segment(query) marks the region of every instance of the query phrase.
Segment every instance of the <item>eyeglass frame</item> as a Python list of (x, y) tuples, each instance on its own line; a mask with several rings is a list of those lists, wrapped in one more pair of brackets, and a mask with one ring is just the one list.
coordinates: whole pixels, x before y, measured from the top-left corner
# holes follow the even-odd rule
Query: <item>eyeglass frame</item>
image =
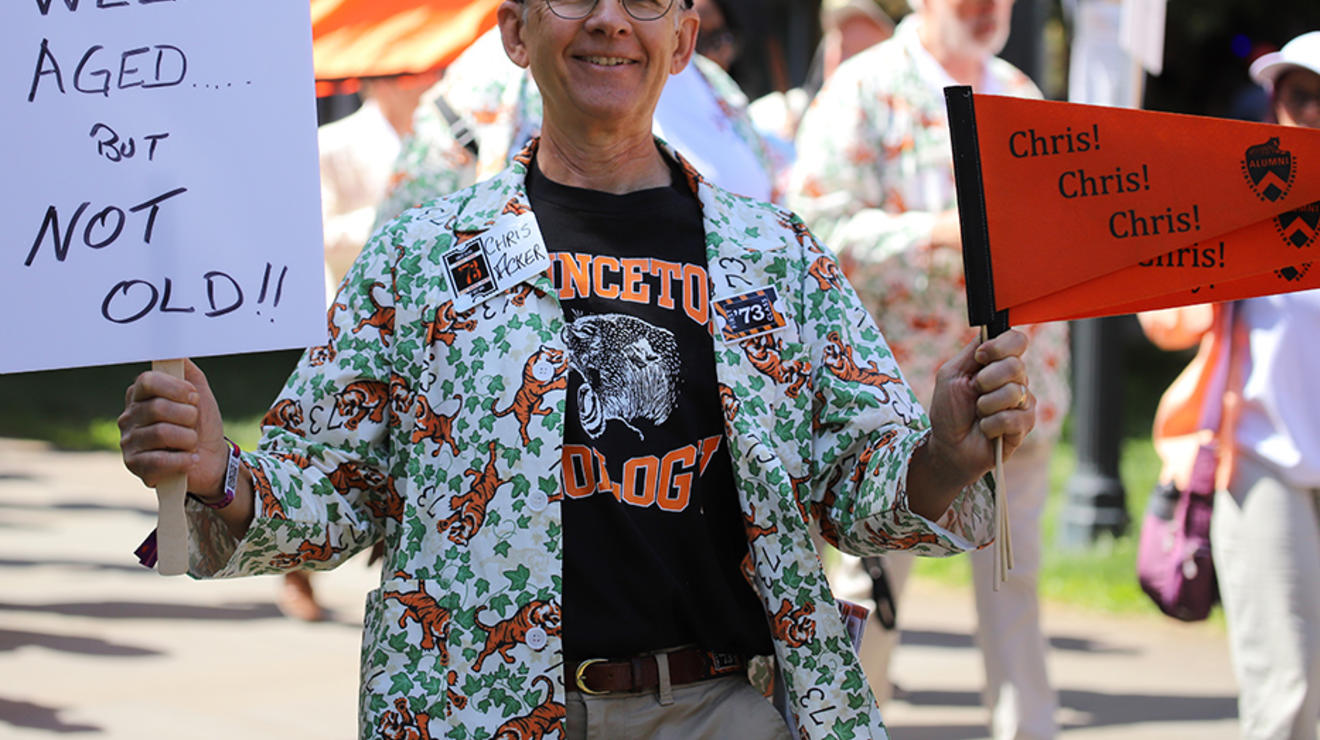
[[(591, 15), (599, 4), (600, 0), (593, 0), (590, 6), (581, 16), (566, 16), (556, 9), (556, 4), (560, 0), (545, 0), (548, 10), (558, 18), (571, 21), (584, 19)], [(670, 0), (664, 11), (653, 17), (644, 18), (638, 16), (631, 10), (628, 0), (618, 0), (623, 8), (631, 18), (640, 22), (648, 22), (658, 20), (666, 16), (674, 6), (676, 0)], [(693, 0), (680, 0), (683, 4), (683, 9), (691, 9), (693, 5)], [(520, 3), (525, 3), (525, 0), (519, 0)]]

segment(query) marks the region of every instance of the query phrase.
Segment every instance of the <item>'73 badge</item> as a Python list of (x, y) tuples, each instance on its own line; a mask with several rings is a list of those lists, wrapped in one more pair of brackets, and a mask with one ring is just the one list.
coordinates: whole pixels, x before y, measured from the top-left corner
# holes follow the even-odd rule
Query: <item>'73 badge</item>
[(745, 293), (714, 301), (717, 330), (725, 343), (736, 342), (752, 336), (778, 331), (787, 327), (782, 301), (775, 287), (768, 286)]

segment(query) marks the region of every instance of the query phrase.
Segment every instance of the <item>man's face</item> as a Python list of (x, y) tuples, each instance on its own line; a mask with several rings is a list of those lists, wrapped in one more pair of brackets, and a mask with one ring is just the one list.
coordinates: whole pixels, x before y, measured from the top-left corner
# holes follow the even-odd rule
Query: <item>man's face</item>
[(961, 55), (987, 58), (998, 54), (1003, 48), (1009, 35), (1013, 0), (924, 0), (923, 20), (932, 25), (935, 33), (939, 35), (944, 47)]
[(1295, 68), (1283, 74), (1277, 81), (1275, 88), (1275, 111), (1279, 124), (1320, 129), (1320, 75), (1301, 68)]
[(683, 9), (683, 0), (675, 0), (667, 13), (656, 20), (638, 21), (626, 11), (621, 0), (599, 0), (587, 17), (572, 21), (557, 16), (543, 0), (525, 0), (525, 4), (504, 0), (498, 15), (506, 50), (515, 63), (530, 70), (542, 94), (548, 124), (564, 126), (592, 125), (606, 122), (618, 126), (638, 126), (650, 131), (651, 117), (667, 78), (683, 69), (693, 52), (699, 22), (694, 11)]

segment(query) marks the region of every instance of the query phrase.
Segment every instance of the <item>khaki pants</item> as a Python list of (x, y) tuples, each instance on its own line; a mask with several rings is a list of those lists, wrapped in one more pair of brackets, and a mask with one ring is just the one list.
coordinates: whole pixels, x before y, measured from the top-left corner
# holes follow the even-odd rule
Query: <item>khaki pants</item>
[[(772, 704), (752, 687), (743, 675), (735, 675), (645, 692), (591, 696), (575, 691), (566, 693), (566, 740), (605, 740), (628, 739), (671, 740), (791, 740), (791, 736), (782, 718)], [(672, 701), (662, 704), (662, 696)]]
[(1233, 481), (1216, 495), (1211, 536), (1216, 572), (1225, 612), (1231, 655), (1240, 690), (1239, 711), (1242, 737), (1246, 740), (1315, 740), (1320, 716), (1320, 490), (1291, 488), (1269, 467), (1246, 455), (1239, 457)]

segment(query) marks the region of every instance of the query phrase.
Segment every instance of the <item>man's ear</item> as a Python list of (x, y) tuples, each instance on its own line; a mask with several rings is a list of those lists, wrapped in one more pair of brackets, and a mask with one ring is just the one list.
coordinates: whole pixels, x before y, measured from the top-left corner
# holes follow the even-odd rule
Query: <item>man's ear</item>
[(523, 20), (524, 6), (515, 0), (504, 0), (497, 9), (497, 22), (504, 47), (507, 55), (512, 62), (523, 69), (527, 68), (529, 63), (529, 55), (522, 38), (525, 28)]
[[(700, 24), (699, 16), (695, 10), (691, 8), (681, 10), (675, 31), (678, 39), (670, 69), (670, 75), (679, 74), (687, 65), (695, 52), (695, 46)], [(685, 0), (675, 0), (676, 4), (681, 4)]]

